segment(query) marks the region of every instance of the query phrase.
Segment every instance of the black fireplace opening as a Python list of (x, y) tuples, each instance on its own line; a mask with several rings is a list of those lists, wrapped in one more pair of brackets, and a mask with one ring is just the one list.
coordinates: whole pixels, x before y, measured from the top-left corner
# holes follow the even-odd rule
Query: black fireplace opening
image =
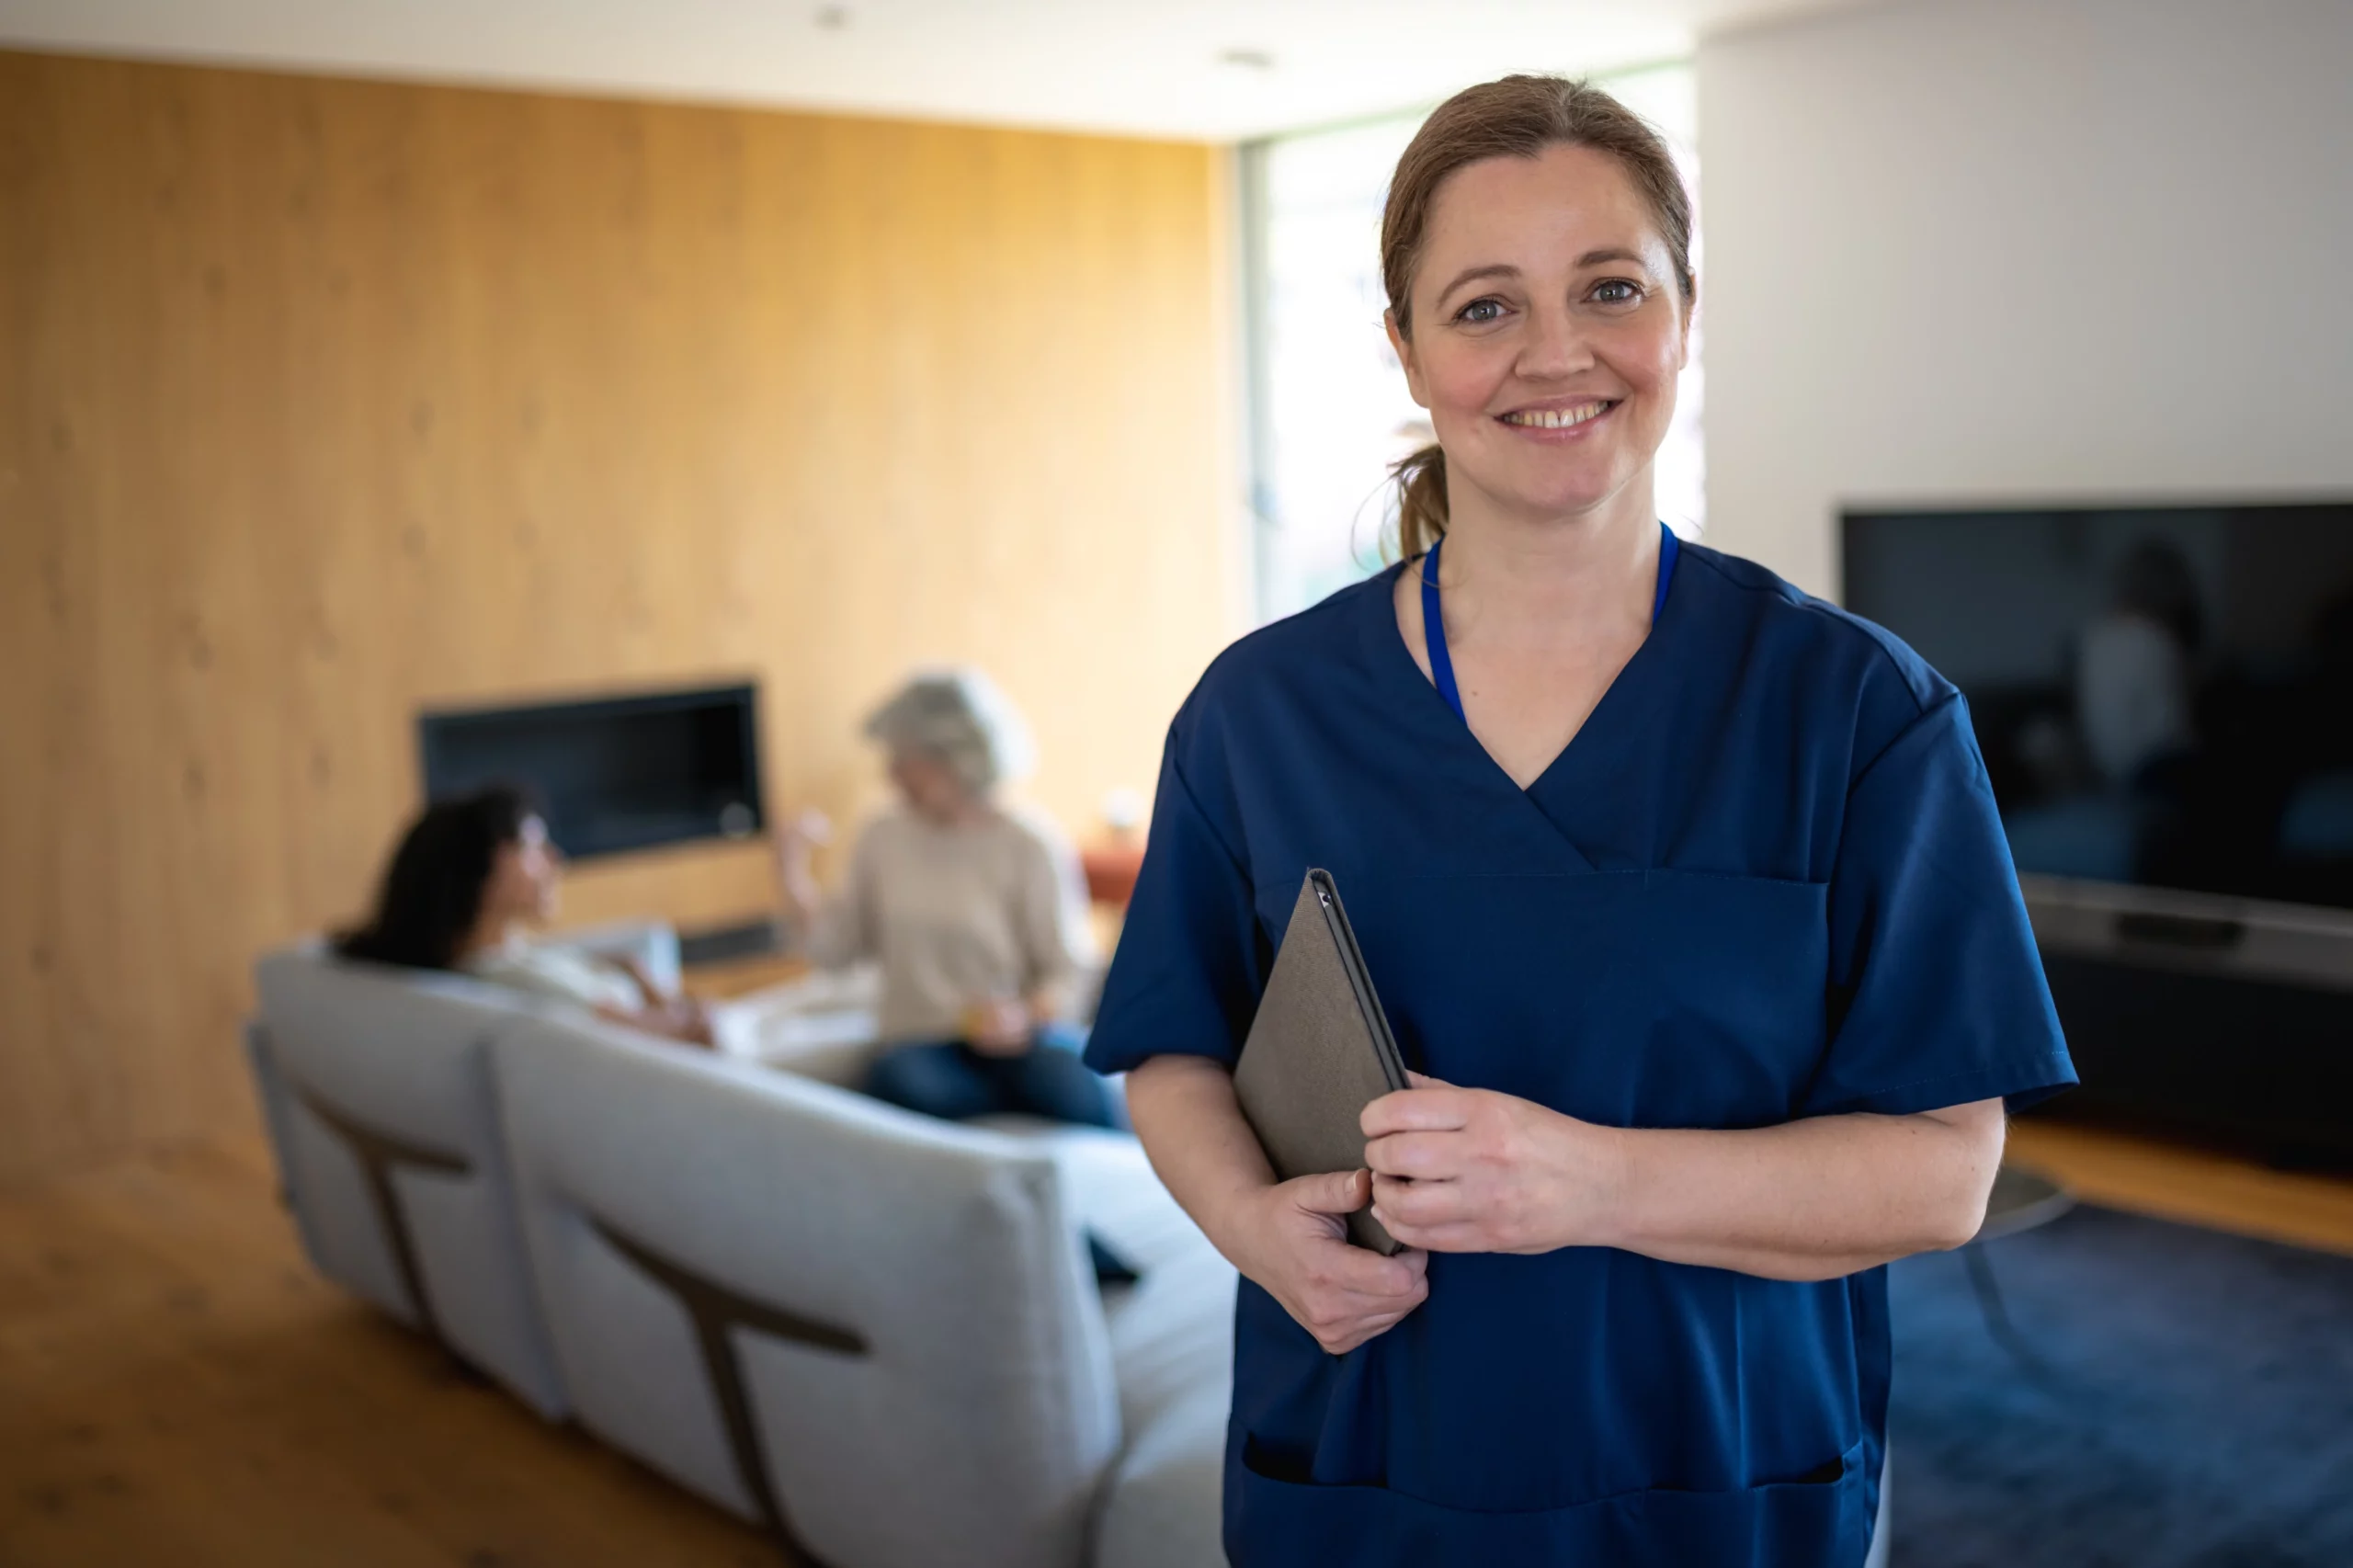
[(551, 836), (568, 856), (580, 860), (697, 840), (744, 838), (762, 832), (767, 824), (759, 773), (756, 686), (745, 684), (524, 706), (427, 710), (418, 717), (419, 748), (427, 799), (438, 799), (498, 781), (522, 786), (538, 797)]

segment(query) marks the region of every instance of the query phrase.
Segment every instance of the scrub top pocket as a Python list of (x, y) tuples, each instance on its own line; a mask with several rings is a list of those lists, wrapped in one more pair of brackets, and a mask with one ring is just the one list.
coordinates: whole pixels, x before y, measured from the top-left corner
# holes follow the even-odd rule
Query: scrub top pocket
[(1824, 1480), (1774, 1483), (1712, 1492), (1646, 1488), (1559, 1508), (1489, 1512), (1450, 1507), (1381, 1487), (1314, 1485), (1267, 1474), (1256, 1463), (1252, 1437), (1238, 1428), (1230, 1436), (1224, 1520), (1226, 1547), (1234, 1568), (1286, 1568), (1303, 1562), (1411, 1562), (1418, 1568), (1483, 1568), (1518, 1563), (1609, 1564), (1614, 1568), (1685, 1568), (1690, 1564), (1811, 1563), (1824, 1568), (1854, 1568), (1868, 1554), (1874, 1506), (1865, 1470), (1871, 1454), (1861, 1440), (1823, 1464)]

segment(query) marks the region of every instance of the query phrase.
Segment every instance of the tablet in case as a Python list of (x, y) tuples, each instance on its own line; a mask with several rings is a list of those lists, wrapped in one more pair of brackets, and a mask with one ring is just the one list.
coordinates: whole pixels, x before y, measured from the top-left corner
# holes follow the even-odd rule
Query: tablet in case
[[(1322, 869), (1309, 869), (1234, 1072), (1233, 1082), (1243, 1111), (1279, 1178), (1363, 1168), (1365, 1143), (1359, 1119), (1364, 1107), (1377, 1097), (1409, 1086), (1403, 1062), (1332, 877)], [(1402, 1249), (1366, 1210), (1345, 1217), (1350, 1241), (1388, 1256)]]

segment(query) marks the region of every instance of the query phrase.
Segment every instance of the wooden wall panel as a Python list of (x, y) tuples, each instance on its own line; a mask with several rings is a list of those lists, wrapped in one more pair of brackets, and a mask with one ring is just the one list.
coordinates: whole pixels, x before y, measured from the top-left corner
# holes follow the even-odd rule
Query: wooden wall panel
[[(357, 912), (392, 834), (418, 799), (412, 720), (419, 707), (752, 675), (762, 682), (770, 799), (853, 815), (880, 798), (856, 719), (915, 663), (969, 658), (993, 670), (1033, 718), (1045, 763), (1029, 793), (1080, 831), (1105, 789), (1151, 786), (1166, 718), (1236, 618), (1222, 161), (1205, 147), (0, 53), (0, 1176), (252, 1119), (234, 1040), (256, 950)], [(696, 920), (766, 895), (754, 848), (690, 852), (580, 875), (576, 914), (652, 905)]]

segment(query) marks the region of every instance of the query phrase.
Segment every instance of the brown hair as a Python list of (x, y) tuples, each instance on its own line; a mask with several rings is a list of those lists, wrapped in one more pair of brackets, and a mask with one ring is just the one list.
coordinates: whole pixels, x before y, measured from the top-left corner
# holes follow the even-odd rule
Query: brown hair
[[(1551, 75), (1515, 74), (1466, 89), (1446, 101), (1428, 117), (1400, 158), (1387, 196), (1381, 229), (1381, 267), (1389, 303), (1400, 337), (1411, 338), (1410, 295), (1435, 198), (1448, 177), (1468, 165), (1500, 156), (1535, 157), (1551, 145), (1587, 147), (1615, 159), (1648, 206), (1668, 249), (1686, 308), (1697, 298), (1689, 257), (1692, 221), (1690, 199), (1664, 141), (1651, 126), (1611, 96), (1584, 82)], [(1449, 517), (1443, 449), (1433, 442), (1392, 466), (1398, 494), (1398, 551), (1406, 560), (1420, 555), (1445, 534)]]

